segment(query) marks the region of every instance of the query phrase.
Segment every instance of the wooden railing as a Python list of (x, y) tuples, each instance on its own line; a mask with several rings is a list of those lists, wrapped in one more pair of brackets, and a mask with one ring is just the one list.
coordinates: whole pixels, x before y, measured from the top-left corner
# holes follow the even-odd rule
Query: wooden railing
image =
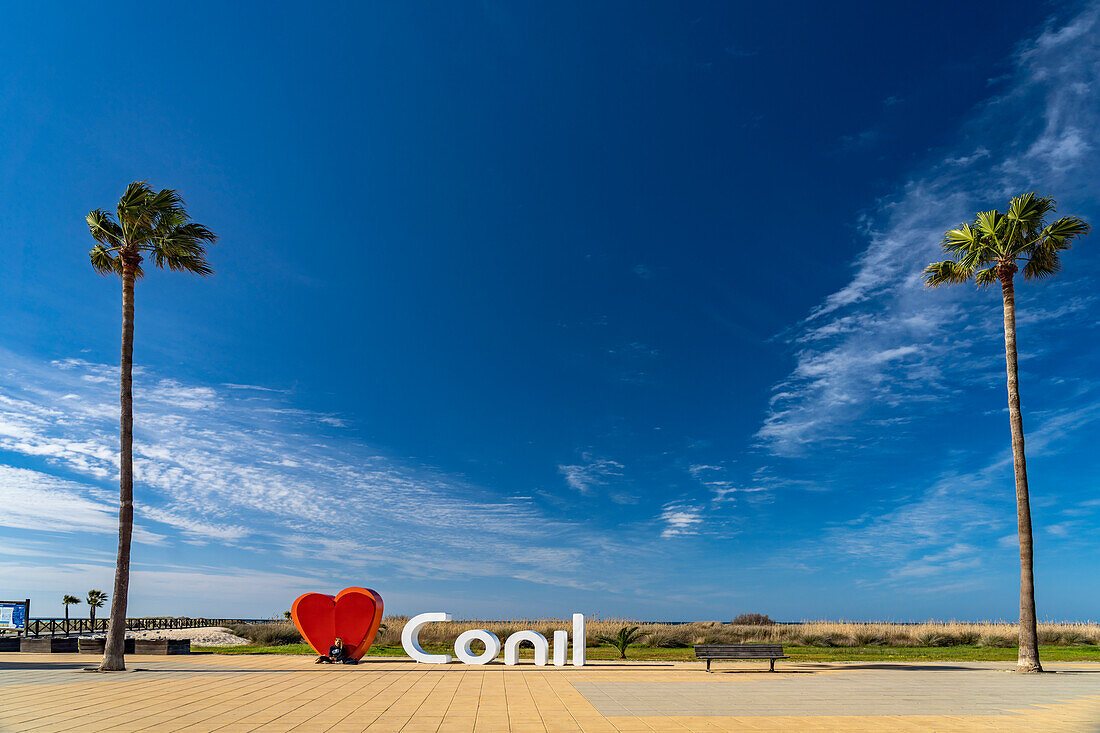
[[(71, 618), (67, 620), (63, 618), (30, 618), (27, 624), (26, 635), (36, 637), (46, 635), (74, 635), (106, 633), (110, 619), (98, 618), (93, 621), (87, 618)], [(271, 619), (226, 619), (167, 617), (126, 618), (126, 630), (155, 630), (226, 626), (237, 623), (264, 623)]]

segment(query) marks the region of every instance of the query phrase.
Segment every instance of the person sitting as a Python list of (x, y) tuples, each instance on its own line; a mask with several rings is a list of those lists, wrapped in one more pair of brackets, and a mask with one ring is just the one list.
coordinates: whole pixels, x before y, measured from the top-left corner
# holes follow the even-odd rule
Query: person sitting
[(357, 664), (357, 660), (350, 657), (350, 651), (344, 645), (341, 638), (337, 637), (332, 647), (330, 647), (328, 656), (330, 663)]
[(336, 637), (334, 644), (329, 648), (328, 658), (330, 663), (342, 663), (345, 658), (345, 652), (342, 640), (340, 637)]
[(318, 664), (324, 663), (328, 664), (335, 663), (341, 663), (345, 659), (342, 639), (337, 637), (329, 650), (327, 655), (323, 654), (319, 656), (315, 663)]

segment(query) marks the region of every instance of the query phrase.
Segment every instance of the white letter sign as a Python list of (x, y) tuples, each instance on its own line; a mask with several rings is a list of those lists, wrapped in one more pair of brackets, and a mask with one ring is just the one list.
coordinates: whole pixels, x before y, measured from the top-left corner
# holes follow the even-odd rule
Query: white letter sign
[[(454, 647), (456, 657), (465, 664), (480, 665), (487, 664), (496, 658), (501, 649), (501, 642), (496, 635), (486, 630), (467, 630), (457, 637)], [(471, 648), (471, 643), (476, 640), (481, 641), (485, 647), (481, 655), (474, 655)]]
[[(456, 638), (454, 646), (455, 656), (464, 664), (479, 665), (487, 664), (495, 660), (501, 649), (501, 642), (495, 634), (483, 629), (471, 629), (462, 633)], [(419, 663), (446, 664), (451, 662), (452, 656), (444, 654), (429, 654), (419, 644), (418, 635), (421, 628), (428, 623), (452, 621), (452, 616), (444, 611), (418, 614), (407, 622), (401, 634), (403, 648), (410, 657)], [(534, 664), (543, 667), (549, 662), (551, 650), (549, 641), (540, 633), (530, 630), (521, 630), (510, 635), (504, 644), (504, 664), (511, 666), (519, 664), (519, 647), (522, 642), (530, 642), (534, 647)], [(585, 665), (586, 624), (584, 615), (573, 613), (573, 645), (572, 664), (579, 667)], [(553, 631), (553, 665), (565, 666), (567, 662), (568, 633), (563, 630)], [(474, 654), (471, 646), (474, 641), (481, 641), (486, 649), (480, 654)]]
[(518, 648), (520, 643), (524, 641), (532, 642), (534, 648), (534, 663), (538, 666), (546, 666), (549, 653), (549, 645), (547, 639), (540, 633), (530, 630), (525, 630), (514, 633), (507, 638), (504, 647), (504, 664), (509, 665), (518, 665)]
[(449, 664), (452, 657), (444, 654), (438, 655), (426, 653), (419, 644), (418, 635), (421, 627), (429, 623), (450, 621), (452, 617), (448, 612), (430, 612), (417, 615), (408, 621), (402, 631), (402, 645), (407, 654), (419, 663)]

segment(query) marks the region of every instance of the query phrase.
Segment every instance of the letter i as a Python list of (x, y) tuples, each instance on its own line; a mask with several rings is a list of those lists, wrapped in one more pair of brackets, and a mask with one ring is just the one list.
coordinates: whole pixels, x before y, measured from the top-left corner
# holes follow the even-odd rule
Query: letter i
[(572, 662), (573, 666), (581, 667), (585, 665), (586, 657), (586, 624), (584, 614), (575, 613), (573, 616), (573, 657)]
[(568, 633), (563, 630), (558, 630), (553, 633), (553, 664), (556, 666), (565, 666), (567, 662)]

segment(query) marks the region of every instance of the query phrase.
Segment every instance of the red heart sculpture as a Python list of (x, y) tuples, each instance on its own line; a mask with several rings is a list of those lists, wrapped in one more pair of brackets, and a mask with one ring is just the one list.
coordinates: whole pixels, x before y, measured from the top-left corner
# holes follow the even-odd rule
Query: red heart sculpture
[(339, 592), (335, 597), (318, 593), (308, 593), (296, 598), (291, 609), (291, 617), (303, 637), (319, 655), (326, 655), (337, 637), (341, 638), (349, 658), (357, 660), (364, 656), (374, 641), (383, 616), (383, 604), (381, 596), (374, 590), (357, 587), (349, 587)]

